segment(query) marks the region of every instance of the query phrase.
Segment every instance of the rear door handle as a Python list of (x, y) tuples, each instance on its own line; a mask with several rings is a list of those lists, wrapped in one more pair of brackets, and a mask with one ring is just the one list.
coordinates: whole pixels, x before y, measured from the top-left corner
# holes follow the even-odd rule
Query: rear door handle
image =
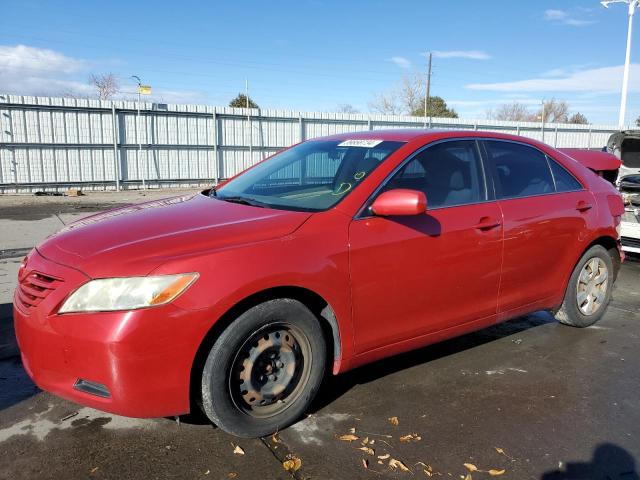
[(494, 218), (488, 217), (482, 217), (479, 222), (475, 227), (476, 229), (481, 230), (483, 231), (492, 229), (497, 227), (501, 225), (501, 221)]
[(576, 210), (578, 210), (580, 212), (585, 212), (589, 210), (593, 207), (592, 204), (589, 203), (585, 201), (582, 200), (578, 202), (578, 203), (576, 206)]

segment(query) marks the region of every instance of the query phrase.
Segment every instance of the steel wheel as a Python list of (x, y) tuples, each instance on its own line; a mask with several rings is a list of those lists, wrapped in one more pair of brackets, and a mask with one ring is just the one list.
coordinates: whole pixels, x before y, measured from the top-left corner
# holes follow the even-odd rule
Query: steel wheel
[(297, 399), (308, 380), (311, 362), (311, 347), (308, 339), (302, 331), (291, 325), (284, 323), (276, 323), (265, 326), (253, 334), (241, 345), (235, 357), (229, 379), (229, 392), (236, 407), (243, 412), (254, 417), (267, 417), (279, 414)]
[(587, 261), (579, 274), (577, 285), (577, 294), (576, 298), (578, 307), (581, 313), (587, 316), (593, 315), (601, 308), (605, 300), (607, 292), (609, 271), (606, 264), (600, 257), (594, 257)]

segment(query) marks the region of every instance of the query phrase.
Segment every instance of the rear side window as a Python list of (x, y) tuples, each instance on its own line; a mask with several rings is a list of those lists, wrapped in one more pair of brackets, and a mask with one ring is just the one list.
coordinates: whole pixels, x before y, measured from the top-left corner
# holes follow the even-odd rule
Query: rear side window
[(494, 177), (497, 197), (502, 199), (517, 198), (546, 194), (555, 192), (553, 178), (545, 155), (536, 149), (531, 147), (516, 143), (489, 140), (485, 142)]
[(462, 141), (448, 141), (431, 146), (419, 153), (402, 168), (386, 185), (385, 190), (401, 188), (418, 190), (423, 191), (426, 195), (429, 208), (448, 207), (475, 203), (486, 200), (486, 192), (477, 145), (475, 141), (460, 140)]
[(550, 165), (557, 192), (567, 192), (581, 190), (582, 186), (568, 171), (554, 160), (549, 157), (549, 165)]

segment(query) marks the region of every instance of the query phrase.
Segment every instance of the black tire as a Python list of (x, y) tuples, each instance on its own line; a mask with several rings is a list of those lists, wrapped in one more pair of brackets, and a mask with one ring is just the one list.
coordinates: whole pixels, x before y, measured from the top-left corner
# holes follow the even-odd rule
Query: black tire
[(306, 411), (315, 396), (323, 378), (326, 362), (326, 347), (322, 329), (318, 320), (310, 310), (299, 301), (291, 299), (276, 299), (259, 304), (243, 313), (222, 332), (210, 351), (203, 369), (201, 388), (203, 411), (212, 422), (225, 431), (237, 436), (252, 438), (265, 436), (291, 425)]
[[(604, 314), (611, 297), (615, 273), (612, 259), (608, 251), (600, 245), (595, 245), (585, 252), (574, 269), (568, 283), (563, 302), (559, 310), (555, 313), (555, 317), (560, 323), (571, 326), (583, 328), (595, 324)], [(580, 281), (581, 274), (585, 275), (585, 280), (595, 280), (606, 267), (607, 278), (596, 287), (598, 296), (602, 298), (595, 307), (595, 294), (590, 293), (591, 284), (587, 285)], [(590, 277), (591, 264), (599, 264), (594, 277)], [(583, 310), (588, 310), (589, 298), (594, 298), (592, 304), (593, 312), (588, 314)], [(579, 281), (582, 292), (583, 296), (579, 296)], [(604, 293), (599, 289), (604, 286)], [(578, 305), (581, 300), (582, 307)], [(586, 294), (587, 300), (583, 300)]]

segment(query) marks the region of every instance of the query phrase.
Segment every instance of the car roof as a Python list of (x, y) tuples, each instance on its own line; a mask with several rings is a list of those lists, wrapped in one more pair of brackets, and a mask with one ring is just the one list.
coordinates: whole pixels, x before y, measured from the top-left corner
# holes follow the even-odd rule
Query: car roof
[(449, 138), (492, 138), (515, 141), (535, 145), (540, 142), (524, 137), (520, 136), (487, 131), (463, 130), (462, 129), (452, 130), (416, 129), (407, 128), (405, 129), (396, 129), (374, 130), (342, 133), (320, 138), (309, 140), (323, 140), (374, 139), (378, 140), (408, 142), (416, 140), (421, 140), (425, 142)]

